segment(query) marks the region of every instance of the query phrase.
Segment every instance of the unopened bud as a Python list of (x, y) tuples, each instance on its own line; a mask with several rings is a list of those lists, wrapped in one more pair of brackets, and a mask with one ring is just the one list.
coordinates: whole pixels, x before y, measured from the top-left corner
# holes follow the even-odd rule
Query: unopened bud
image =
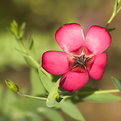
[(5, 82), (8, 88), (14, 92), (17, 93), (19, 92), (19, 87), (13, 82), (9, 80), (5, 80)]

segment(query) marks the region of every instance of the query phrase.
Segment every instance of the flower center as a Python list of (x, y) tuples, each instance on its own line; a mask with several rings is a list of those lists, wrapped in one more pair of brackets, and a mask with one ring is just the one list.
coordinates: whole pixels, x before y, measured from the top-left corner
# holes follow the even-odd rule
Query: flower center
[(84, 56), (86, 55), (81, 55), (80, 57), (76, 57), (74, 58), (75, 62), (73, 66), (73, 68), (79, 67), (84, 69), (88, 68), (87, 67), (88, 62), (92, 59), (91, 58)]
[(90, 70), (91, 67), (94, 61), (94, 57), (95, 58), (93, 54), (86, 48), (82, 47), (84, 48), (82, 48), (78, 51), (72, 53), (72, 59), (70, 61), (70, 67), (72, 71), (86, 72), (86, 71)]

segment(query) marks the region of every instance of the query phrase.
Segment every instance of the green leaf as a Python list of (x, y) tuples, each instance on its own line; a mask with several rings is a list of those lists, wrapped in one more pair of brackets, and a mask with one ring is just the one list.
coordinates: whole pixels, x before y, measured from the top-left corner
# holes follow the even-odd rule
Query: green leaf
[(16, 39), (19, 39), (19, 30), (17, 22), (14, 20), (13, 20), (10, 25), (10, 29), (11, 33), (15, 36)]
[(37, 61), (33, 59), (35, 58), (31, 58), (33, 57), (29, 55), (25, 55), (24, 58), (27, 64), (31, 66), (32, 67), (37, 69), (39, 66), (40, 65), (36, 62)]
[(10, 30), (13, 35), (14, 35), (17, 40), (21, 40), (23, 38), (25, 31), (25, 26), (26, 26), (25, 22), (23, 23), (21, 23), (23, 24), (19, 27), (17, 22), (14, 20), (13, 20), (10, 25)]
[(61, 110), (71, 117), (77, 120), (81, 121), (85, 121), (85, 120), (78, 108), (76, 107), (77, 106), (70, 101), (68, 100), (65, 101), (64, 101), (60, 104), (60, 108), (63, 109)]
[(25, 112), (33, 112), (38, 111), (36, 110), (40, 107), (45, 107), (46, 105), (45, 106), (45, 101), (38, 100), (32, 99), (28, 98), (30, 99), (26, 98), (22, 98), (15, 103), (14, 104), (16, 107), (17, 108), (22, 111)]
[(40, 79), (43, 85), (48, 92), (50, 92), (51, 88), (52, 88), (53, 84), (48, 76), (44, 73), (43, 72), (41, 68), (38, 68), (39, 76)]
[(32, 113), (32, 118), (31, 116), (30, 120), (35, 121), (43, 121), (43, 118), (39, 115), (36, 113)]
[(28, 40), (29, 46), (28, 47), (30, 51), (33, 47), (34, 43), (34, 41), (32, 37)]
[(7, 90), (3, 98), (3, 102), (2, 103), (3, 107), (2, 108), (3, 112), (7, 114), (11, 114), (12, 112), (12, 110), (14, 110), (15, 105), (13, 105), (14, 103), (17, 99), (17, 98), (14, 93), (9, 90)]
[[(52, 86), (47, 99), (46, 103), (48, 107), (52, 107), (56, 106), (59, 102), (56, 100), (60, 98), (58, 91), (59, 84), (59, 80), (58, 79), (56, 83), (53, 83), (53, 86)], [(61, 100), (60, 99), (60, 101), (61, 101)]]
[(121, 97), (110, 94), (93, 94), (93, 93), (89, 95), (84, 97), (84, 98), (81, 99), (85, 101), (98, 102), (109, 102), (120, 101), (121, 99)]
[(38, 69), (40, 67), (38, 62), (29, 54), (30, 53), (26, 51), (25, 48), (19, 48), (21, 49), (16, 48), (16, 50), (22, 54), (24, 58), (24, 59), (28, 65), (36, 69)]
[(115, 84), (116, 88), (118, 88), (121, 92), (121, 80), (116, 79), (118, 78), (112, 77), (113, 83)]
[(82, 101), (83, 98), (88, 96), (89, 95), (90, 95), (96, 91), (98, 90), (98, 89), (91, 87), (84, 87), (74, 93), (72, 95), (71, 100), (75, 103)]
[(31, 81), (32, 91), (32, 95), (44, 95), (46, 92), (41, 81), (39, 77), (39, 75), (37, 71), (37, 70), (32, 68), (31, 71)]
[[(29, 38), (28, 36), (25, 42), (24, 40), (24, 46), (28, 52), (32, 52), (33, 51), (29, 51), (33, 49), (34, 45), (34, 40), (32, 36), (33, 35), (29, 35)], [(35, 55), (35, 49), (34, 51), (34, 57)]]
[(39, 108), (38, 111), (50, 120), (53, 121), (64, 121), (64, 119), (59, 112), (59, 111), (53, 109), (45, 108), (41, 109), (43, 108)]
[(111, 32), (115, 30), (117, 28), (107, 28), (108, 31)]
[[(77, 90), (77, 94), (76, 92), (72, 97), (72, 99), (74, 102), (78, 102), (84, 100), (84, 101), (99, 102), (107, 102), (120, 101), (121, 99), (121, 97), (110, 94), (109, 95), (110, 91), (106, 90), (107, 91), (104, 90), (100, 91), (97, 89), (90, 87), (85, 87), (83, 88), (78, 91)], [(117, 92), (117, 90), (115, 91), (113, 89), (112, 93), (114, 91), (115, 92)]]
[(52, 121), (64, 121), (63, 117), (62, 117), (58, 111), (54, 110), (47, 109), (46, 113), (45, 111), (45, 116), (48, 116), (46, 117)]
[(24, 34), (25, 34), (25, 30), (26, 24), (27, 23), (23, 22), (19, 29), (19, 38), (23, 38)]

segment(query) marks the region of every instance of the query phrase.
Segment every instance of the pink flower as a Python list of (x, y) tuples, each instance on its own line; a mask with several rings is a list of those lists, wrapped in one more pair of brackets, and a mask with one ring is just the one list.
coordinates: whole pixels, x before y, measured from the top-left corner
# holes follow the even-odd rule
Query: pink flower
[(60, 87), (64, 89), (72, 92), (77, 90), (81, 88), (88, 82), (89, 78), (89, 76), (96, 80), (100, 80), (102, 78), (107, 61), (107, 53), (103, 53), (109, 46), (111, 43), (111, 37), (109, 33), (105, 28), (98, 26), (91, 26), (85, 37), (84, 35), (82, 27), (78, 24), (73, 23), (71, 24), (67, 24), (58, 29), (55, 35), (56, 40), (59, 45), (64, 51), (65, 52), (59, 51), (48, 51), (43, 54), (42, 61), (42, 67), (48, 72), (55, 75), (63, 75), (60, 81)]

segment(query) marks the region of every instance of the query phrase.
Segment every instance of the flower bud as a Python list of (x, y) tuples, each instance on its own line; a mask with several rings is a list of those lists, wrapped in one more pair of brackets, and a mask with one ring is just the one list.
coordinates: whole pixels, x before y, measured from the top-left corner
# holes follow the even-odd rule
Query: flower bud
[(19, 87), (13, 82), (9, 80), (5, 80), (5, 82), (8, 88), (14, 92), (17, 93), (19, 92)]

